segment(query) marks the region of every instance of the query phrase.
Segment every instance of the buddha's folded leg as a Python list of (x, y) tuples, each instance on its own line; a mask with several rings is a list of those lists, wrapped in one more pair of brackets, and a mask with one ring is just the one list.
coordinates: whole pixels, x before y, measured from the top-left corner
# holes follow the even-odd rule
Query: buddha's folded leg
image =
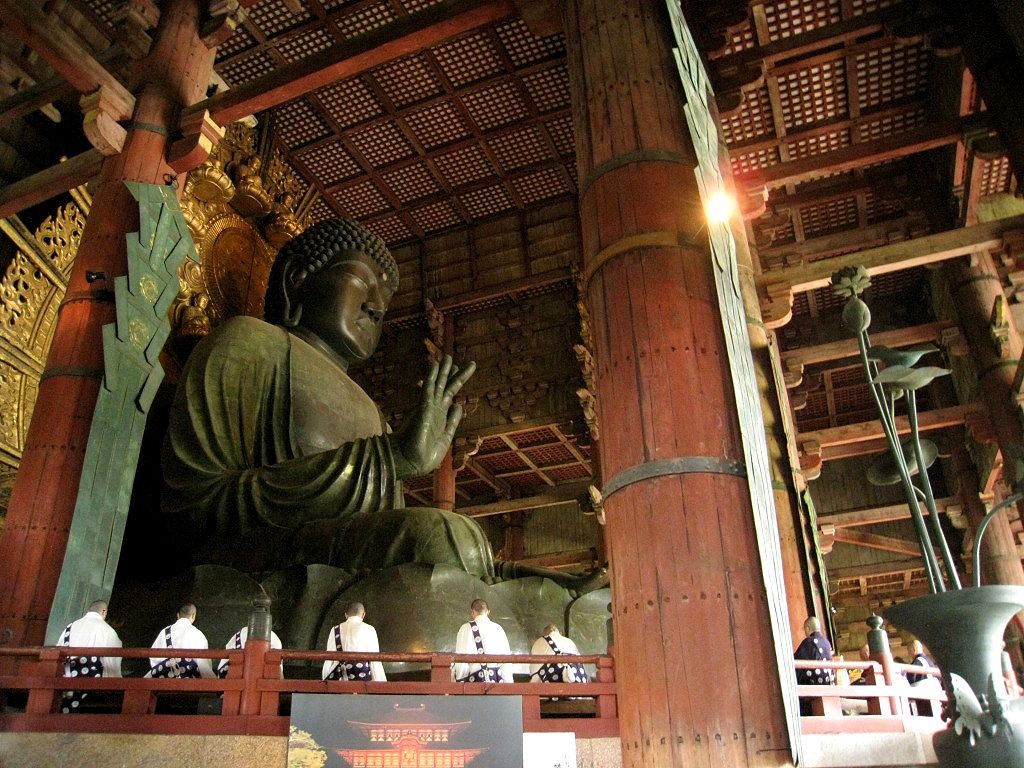
[(328, 528), (317, 525), (317, 536), (330, 537), (329, 556), (321, 561), (355, 572), (370, 571), (407, 563), (452, 565), (478, 577), (491, 579), (494, 575), (494, 565), (491, 547), (479, 525), (472, 519), (449, 511), (423, 507), (415, 507), (357, 514)]

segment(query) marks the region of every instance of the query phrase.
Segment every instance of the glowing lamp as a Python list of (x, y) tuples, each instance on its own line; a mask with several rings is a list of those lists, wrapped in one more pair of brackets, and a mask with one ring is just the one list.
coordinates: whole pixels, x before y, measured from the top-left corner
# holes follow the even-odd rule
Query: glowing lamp
[(736, 210), (737, 206), (735, 199), (724, 191), (720, 190), (713, 193), (705, 202), (705, 213), (707, 218), (710, 223), (722, 223), (727, 222)]

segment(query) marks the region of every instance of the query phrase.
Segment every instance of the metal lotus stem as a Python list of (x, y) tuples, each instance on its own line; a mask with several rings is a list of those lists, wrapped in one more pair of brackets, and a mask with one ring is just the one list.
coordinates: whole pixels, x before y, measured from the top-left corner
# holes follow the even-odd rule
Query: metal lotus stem
[(924, 492), (926, 504), (929, 511), (930, 523), (939, 546), (952, 588), (960, 589), (961, 585), (953, 557), (941, 528), (938, 512), (921, 443), (917, 414), (916, 393), (915, 389), (906, 389), (905, 394), (913, 444), (918, 467), (918, 472)]
[(984, 517), (978, 527), (973, 550), (972, 556), (974, 576), (974, 587), (980, 587), (981, 583), (980, 554), (982, 539), (990, 522), (999, 512), (1024, 498), (1024, 493), (1018, 492), (1005, 499), (993, 507)]
[[(925, 565), (930, 591), (934, 593), (945, 591), (945, 586), (932, 543), (917, 500), (917, 489), (913, 484), (900, 443), (893, 414), (890, 410), (891, 401), (881, 384), (876, 383), (872, 374), (873, 366), (868, 357), (868, 336), (866, 330), (861, 329), (857, 334), (861, 359), (885, 435), (900, 475)], [(927, 471), (919, 459), (919, 472), (923, 473)]]

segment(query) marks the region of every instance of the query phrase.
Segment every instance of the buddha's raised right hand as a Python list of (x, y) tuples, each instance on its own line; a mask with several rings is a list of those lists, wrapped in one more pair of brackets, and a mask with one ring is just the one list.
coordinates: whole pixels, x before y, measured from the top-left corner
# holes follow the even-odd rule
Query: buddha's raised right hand
[(430, 372), (425, 382), (419, 407), (393, 444), (396, 452), (396, 470), (399, 478), (427, 474), (438, 467), (448, 449), (463, 415), (462, 405), (452, 403), (455, 397), (476, 369), (475, 361), (460, 370), (447, 354), (440, 363), (432, 362)]

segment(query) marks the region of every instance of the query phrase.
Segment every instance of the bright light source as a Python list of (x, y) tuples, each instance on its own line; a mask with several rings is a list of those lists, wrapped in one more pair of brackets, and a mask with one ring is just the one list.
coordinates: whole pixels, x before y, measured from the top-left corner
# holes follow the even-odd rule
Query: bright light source
[(736, 203), (735, 199), (725, 192), (720, 190), (712, 194), (710, 198), (705, 202), (705, 213), (707, 218), (710, 223), (724, 223), (728, 221), (736, 210)]

